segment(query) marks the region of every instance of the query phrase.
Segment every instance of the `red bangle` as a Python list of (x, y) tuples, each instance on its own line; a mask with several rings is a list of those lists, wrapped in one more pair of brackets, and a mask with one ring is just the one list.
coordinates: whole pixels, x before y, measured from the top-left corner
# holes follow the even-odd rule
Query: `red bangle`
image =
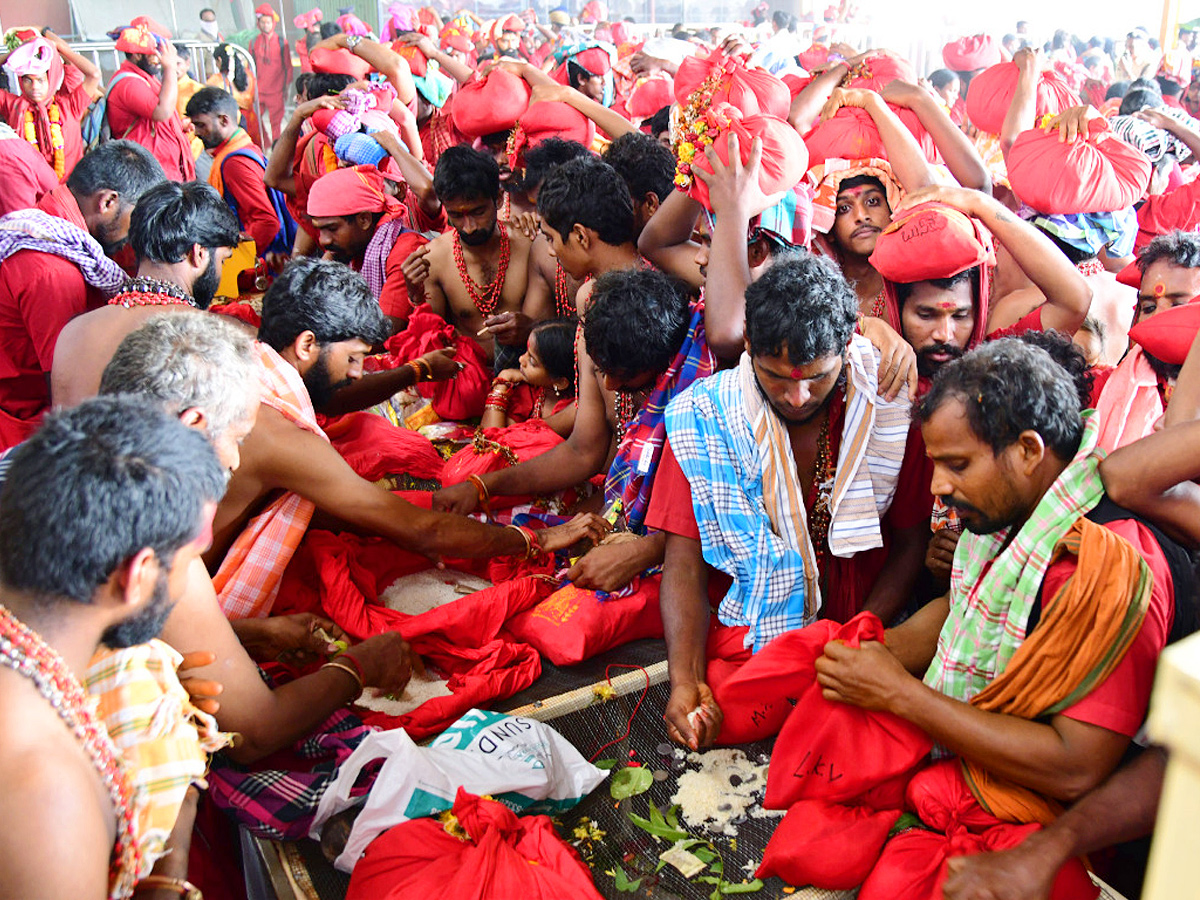
[(475, 487), (478, 497), (478, 506), (486, 513), (490, 512), (490, 495), (487, 487), (480, 476), (472, 474), (468, 476), (468, 481)]

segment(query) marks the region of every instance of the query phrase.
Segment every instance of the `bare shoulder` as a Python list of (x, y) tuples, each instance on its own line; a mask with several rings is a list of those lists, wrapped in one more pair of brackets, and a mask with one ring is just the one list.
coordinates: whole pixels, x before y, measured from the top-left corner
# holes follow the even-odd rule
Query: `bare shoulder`
[(576, 304), (577, 314), (582, 322), (586, 308), (591, 296), (594, 284), (594, 279), (589, 279), (581, 285), (576, 294)]

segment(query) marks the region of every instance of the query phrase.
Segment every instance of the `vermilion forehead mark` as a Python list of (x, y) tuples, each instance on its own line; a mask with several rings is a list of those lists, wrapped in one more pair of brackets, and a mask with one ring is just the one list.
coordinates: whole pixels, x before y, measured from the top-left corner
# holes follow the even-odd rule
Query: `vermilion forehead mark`
[(959, 307), (957, 302), (947, 300), (937, 301), (937, 307), (944, 311), (954, 312), (958, 310)]
[(801, 367), (794, 367), (790, 373), (790, 377), (796, 380), (802, 380), (806, 377)]
[(1164, 283), (1158, 280), (1153, 287), (1153, 296), (1158, 297), (1164, 296), (1166, 292), (1166, 287)]
[(878, 190), (878, 188), (868, 184), (862, 184), (840, 190), (838, 193), (838, 197), (847, 196), (856, 196), (869, 190)]

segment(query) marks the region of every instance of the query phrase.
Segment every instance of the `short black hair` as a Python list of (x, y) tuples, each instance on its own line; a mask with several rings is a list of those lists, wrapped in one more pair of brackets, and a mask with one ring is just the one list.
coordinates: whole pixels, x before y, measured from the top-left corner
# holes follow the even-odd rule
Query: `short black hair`
[(342, 28), (334, 22), (323, 22), (320, 26), (320, 36), (323, 39), (342, 33)]
[(564, 317), (552, 319), (536, 324), (531, 332), (535, 339), (538, 355), (546, 370), (553, 379), (564, 378), (568, 379), (569, 385), (566, 395), (574, 395), (576, 388), (575, 341), (577, 322), (573, 319)]
[(1091, 407), (1091, 398), (1094, 381), (1094, 375), (1081, 348), (1068, 335), (1056, 329), (1027, 331), (1018, 336), (1019, 340), (1044, 350), (1070, 375), (1075, 387), (1082, 410)]
[(747, 288), (745, 296), (745, 332), (752, 357), (781, 357), (785, 350), (794, 367), (829, 356), (844, 354), (857, 322), (858, 302), (853, 290), (838, 270), (829, 262), (801, 250), (782, 255), (755, 281)]
[(932, 87), (939, 90), (945, 87), (951, 83), (959, 80), (957, 73), (947, 68), (942, 68), (930, 73), (928, 80)]
[(45, 607), (69, 601), (89, 605), (108, 578), (141, 550), (151, 548), (164, 568), (169, 568), (178, 549), (199, 535), (204, 504), (220, 500), (227, 478), (208, 439), (145, 399), (126, 397), (93, 397), (72, 409), (48, 415), (40, 429), (14, 451), (11, 466), (0, 495), (0, 580), (8, 590), (25, 593)]
[(220, 88), (213, 86), (207, 86), (197, 91), (188, 101), (186, 107), (186, 115), (191, 118), (201, 115), (227, 115), (235, 124), (239, 121), (240, 111), (236, 101), (230, 93)]
[(134, 142), (126, 140), (113, 140), (101, 144), (83, 156), (75, 166), (65, 182), (76, 197), (89, 197), (102, 190), (114, 191), (120, 196), (123, 206), (136, 204), (145, 191), (166, 179), (161, 165), (149, 151)]
[(434, 171), (433, 184), (436, 195), (441, 202), (479, 198), (496, 199), (500, 193), (499, 167), (492, 155), (461, 145), (448, 147), (439, 157)]
[(239, 243), (240, 227), (237, 217), (215, 189), (206, 183), (164, 181), (142, 195), (130, 218), (129, 239), (138, 259), (164, 263), (176, 263), (183, 260), (195, 243), (205, 248), (234, 247)]
[(1179, 267), (1192, 269), (1200, 267), (1200, 234), (1188, 231), (1175, 230), (1157, 236), (1150, 241), (1137, 256), (1137, 264), (1139, 271), (1143, 275), (1152, 264), (1164, 260)]
[(980, 266), (975, 266), (945, 278), (928, 279), (927, 282), (894, 283), (898, 307), (902, 308), (912, 295), (915, 284), (928, 283), (941, 290), (949, 290), (964, 282), (969, 282), (973, 301), (979, 297), (980, 281)]
[(920, 420), (925, 423), (948, 400), (957, 399), (963, 404), (971, 431), (997, 454), (1013, 444), (1024, 430), (1036, 431), (1050, 450), (1061, 460), (1071, 460), (1078, 450), (1084, 432), (1079, 393), (1073, 378), (1047, 351), (1016, 338), (1006, 338), (988, 342), (940, 368), (919, 409)]
[(630, 242), (634, 239), (634, 214), (629, 187), (613, 167), (591, 155), (570, 160), (547, 175), (538, 194), (538, 212), (544, 221), (564, 238), (577, 223), (596, 232), (602, 242), (615, 246)]
[(1106, 91), (1105, 96), (1105, 100), (1122, 98), (1128, 91), (1130, 87), (1130, 82), (1126, 80), (1112, 82)]
[(374, 346), (380, 344), (390, 336), (391, 330), (376, 299), (364, 279), (341, 263), (307, 258), (290, 261), (264, 295), (258, 339), (278, 351), (288, 346), (304, 331), (312, 331), (319, 346), (358, 338)]
[(643, 199), (647, 193), (653, 193), (662, 204), (674, 189), (676, 161), (673, 153), (650, 135), (637, 131), (620, 136), (605, 149), (602, 159), (615, 169), (626, 182), (635, 201)]
[(642, 122), (642, 127), (647, 128), (650, 135), (656, 137), (669, 129), (670, 125), (670, 104), (662, 108)]
[(1164, 97), (1177, 97), (1183, 93), (1183, 86), (1176, 81), (1165, 76), (1158, 76), (1154, 79), (1159, 86), (1160, 92)]
[(518, 189), (522, 191), (528, 191), (539, 187), (549, 172), (558, 166), (574, 158), (591, 153), (580, 142), (555, 137), (550, 137), (524, 153), (524, 171)]
[(1148, 87), (1131, 87), (1122, 98), (1119, 110), (1119, 115), (1130, 115), (1143, 109), (1160, 109), (1164, 104), (1161, 93), (1156, 87), (1152, 89)]
[(229, 76), (235, 88), (240, 91), (247, 90), (249, 83), (245, 68), (239, 54), (231, 48), (229, 43), (225, 42), (218, 45), (213, 51), (213, 58), (219, 71)]
[(325, 96), (335, 96), (347, 88), (354, 80), (352, 76), (340, 73), (315, 73), (310, 73), (310, 78), (307, 84), (307, 95), (310, 100)]
[(600, 372), (626, 377), (665, 371), (679, 350), (687, 331), (690, 317), (687, 294), (676, 281), (658, 270), (637, 268), (609, 271), (595, 281), (584, 319), (584, 335), (588, 352)]
[(306, 96), (306, 91), (314, 73), (308, 72), (302, 72), (295, 78), (293, 86), (294, 91), (297, 97)]

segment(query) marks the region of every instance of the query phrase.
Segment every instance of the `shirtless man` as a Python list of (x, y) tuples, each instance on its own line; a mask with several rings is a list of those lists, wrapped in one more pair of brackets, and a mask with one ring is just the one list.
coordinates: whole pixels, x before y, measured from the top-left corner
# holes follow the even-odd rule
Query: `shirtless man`
[(426, 299), (432, 309), (463, 334), (477, 341), (498, 370), (513, 366), (528, 334), (528, 324), (521, 313), (528, 277), (530, 239), (497, 219), (500, 196), (499, 167), (489, 155), (462, 146), (449, 148), (439, 157), (434, 176), (434, 189), (453, 229), (415, 251), (405, 263), (404, 272), (410, 285), (424, 284)]
[(68, 897), (92, 900), (129, 894), (136, 878), (130, 835), (135, 821), (126, 773), (103, 726), (97, 722), (79, 682), (99, 645), (128, 646), (151, 639), (184, 589), (187, 570), (206, 544), (214, 504), (223, 486), (222, 472), (208, 441), (162, 412), (131, 398), (104, 398), (74, 410), (48, 416), (44, 426), (15, 453), (7, 488), (0, 497), (0, 634), (5, 638), (0, 669), (0, 812), (11, 825), (0, 836), (0, 882), (5, 896), (45, 900)]
[(239, 224), (235, 214), (211, 186), (196, 182), (182, 183), (166, 181), (145, 192), (130, 217), (129, 240), (139, 261), (138, 274), (106, 306), (75, 318), (63, 328), (56, 346), (51, 371), (51, 392), (54, 405), (68, 408), (97, 393), (103, 369), (124, 337), (153, 316), (166, 310), (190, 312), (207, 309), (219, 282), (221, 267), (239, 241)]

